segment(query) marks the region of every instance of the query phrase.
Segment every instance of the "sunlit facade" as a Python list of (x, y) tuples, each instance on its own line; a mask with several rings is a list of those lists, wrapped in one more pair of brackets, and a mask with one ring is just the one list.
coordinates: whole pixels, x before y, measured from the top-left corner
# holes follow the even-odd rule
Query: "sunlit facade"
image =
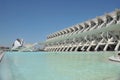
[(47, 36), (47, 40), (45, 42), (45, 51), (58, 52), (77, 51), (75, 52), (80, 51), (119, 51), (120, 49), (120, 10), (118, 9), (116, 9), (116, 10), (110, 13), (106, 13), (105, 15), (99, 16), (90, 20), (80, 23), (68, 28), (55, 32)]

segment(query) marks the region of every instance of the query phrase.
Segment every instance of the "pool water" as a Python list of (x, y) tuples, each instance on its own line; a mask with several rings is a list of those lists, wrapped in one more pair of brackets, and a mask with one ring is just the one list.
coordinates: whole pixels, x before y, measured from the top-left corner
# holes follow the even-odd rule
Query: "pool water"
[(120, 63), (118, 62), (109, 61), (108, 58), (108, 57), (113, 55), (115, 53), (113, 52), (61, 52), (63, 53), (59, 52), (6, 52), (4, 57), (1, 63), (0, 64), (0, 80), (120, 80)]

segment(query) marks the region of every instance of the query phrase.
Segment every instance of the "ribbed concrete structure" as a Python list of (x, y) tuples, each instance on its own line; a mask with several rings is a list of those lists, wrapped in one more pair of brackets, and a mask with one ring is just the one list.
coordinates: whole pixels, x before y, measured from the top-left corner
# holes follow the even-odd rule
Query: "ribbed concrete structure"
[(47, 36), (47, 40), (45, 42), (45, 51), (57, 52), (68, 51), (119, 51), (120, 49), (120, 10), (118, 9), (110, 13), (108, 13), (102, 16), (97, 17), (93, 19), (83, 22), (79, 24), (77, 24), (73, 26), (60, 31), (58, 31)]

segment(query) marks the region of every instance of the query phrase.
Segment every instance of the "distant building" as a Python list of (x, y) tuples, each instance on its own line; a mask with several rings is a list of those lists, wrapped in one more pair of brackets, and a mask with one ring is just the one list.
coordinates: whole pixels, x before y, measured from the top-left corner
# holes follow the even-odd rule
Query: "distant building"
[(1, 46), (0, 45), (0, 50), (6, 50), (4, 51), (11, 49), (9, 47)]
[(17, 49), (23, 47), (23, 43), (24, 43), (23, 39), (16, 39), (12, 46), (12, 50)]

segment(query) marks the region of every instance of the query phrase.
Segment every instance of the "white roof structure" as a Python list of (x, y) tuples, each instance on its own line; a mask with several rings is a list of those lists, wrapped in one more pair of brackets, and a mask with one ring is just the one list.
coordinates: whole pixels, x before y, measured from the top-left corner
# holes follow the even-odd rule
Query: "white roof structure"
[(17, 49), (20, 47), (22, 47), (24, 42), (23, 39), (16, 39), (12, 46), (12, 50)]

